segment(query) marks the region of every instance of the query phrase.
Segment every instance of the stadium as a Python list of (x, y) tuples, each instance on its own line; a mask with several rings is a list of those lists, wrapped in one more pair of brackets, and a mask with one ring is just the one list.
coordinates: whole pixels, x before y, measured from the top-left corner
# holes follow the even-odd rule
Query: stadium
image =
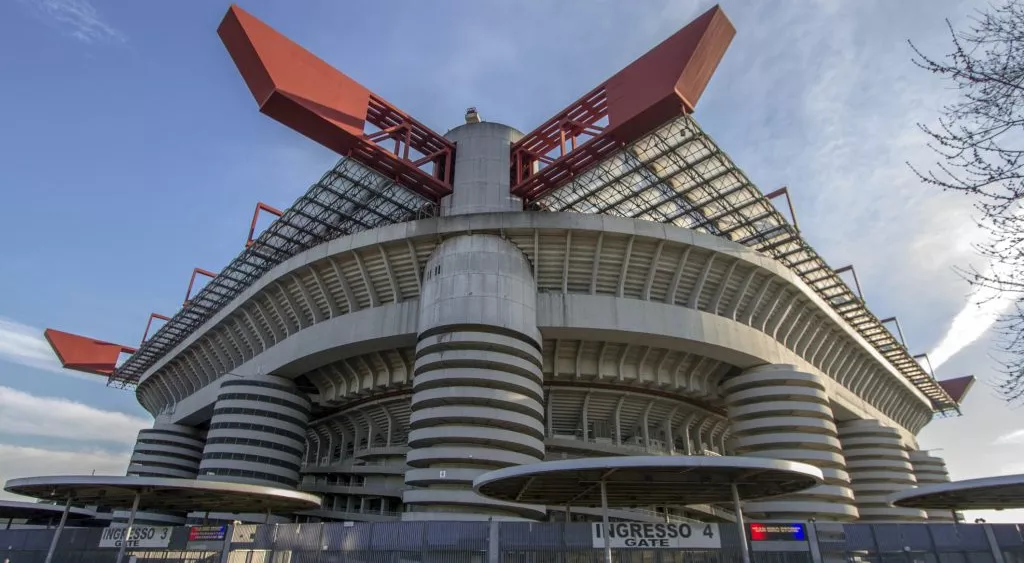
[[(600, 519), (598, 510), (499, 500), (475, 492), (473, 480), (493, 470), (554, 460), (615, 456), (745, 456), (802, 462), (821, 469), (823, 483), (792, 495), (744, 504), (751, 519), (830, 522), (950, 522), (953, 512), (892, 506), (889, 495), (918, 485), (950, 481), (942, 459), (919, 449), (915, 436), (935, 417), (956, 416), (973, 377), (938, 381), (905, 346), (895, 318), (881, 319), (866, 308), (852, 267), (832, 267), (803, 238), (785, 188), (761, 191), (700, 127), (694, 109), (736, 32), (722, 10), (713, 8), (528, 133), (486, 120), (471, 107), (462, 123), (440, 135), (241, 9), (232, 6), (217, 32), (263, 114), (342, 155), (340, 160), (286, 210), (258, 204), (246, 246), (222, 271), (193, 271), (209, 278), (183, 305), (143, 342), (138, 349), (49, 329), (45, 335), (65, 367), (108, 378), (111, 385), (132, 389), (156, 423), (139, 433), (127, 475), (262, 485), (317, 494), (323, 506), (274, 517), (295, 522), (484, 521), (590, 521)], [(616, 520), (729, 522), (736, 517), (725, 504), (679, 504), (615, 508), (610, 516)], [(141, 513), (140, 521), (184, 524), (187, 512)], [(275, 216), (269, 228), (255, 233), (260, 214)]]

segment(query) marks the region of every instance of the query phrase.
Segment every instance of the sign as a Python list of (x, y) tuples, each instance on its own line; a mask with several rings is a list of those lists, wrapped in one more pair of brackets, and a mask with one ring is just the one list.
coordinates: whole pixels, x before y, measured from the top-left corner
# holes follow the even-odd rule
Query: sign
[(751, 541), (806, 541), (806, 533), (805, 524), (801, 523), (784, 524), (770, 523), (751, 523), (749, 526)]
[(129, 548), (166, 548), (170, 542), (172, 530), (172, 526), (155, 526), (135, 525), (130, 530), (124, 526), (113, 526), (103, 529), (98, 548), (120, 548), (123, 544)]
[[(628, 522), (611, 522), (609, 526), (609, 544), (613, 548), (684, 549), (721, 549), (721, 540), (717, 524), (691, 523), (650, 523)], [(603, 524), (599, 522), (592, 525), (592, 544), (594, 548), (604, 548)]]
[(190, 526), (188, 540), (186, 545), (188, 550), (215, 551), (222, 550), (229, 527), (225, 525), (220, 526)]
[(224, 541), (227, 533), (227, 526), (194, 526), (190, 528), (188, 542), (201, 542)]

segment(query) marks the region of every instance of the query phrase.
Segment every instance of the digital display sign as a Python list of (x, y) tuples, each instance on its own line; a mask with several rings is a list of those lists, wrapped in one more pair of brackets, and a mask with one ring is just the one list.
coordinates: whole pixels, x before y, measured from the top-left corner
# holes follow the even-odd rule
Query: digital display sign
[(752, 523), (749, 525), (750, 541), (806, 541), (806, 531), (805, 524), (801, 523)]
[(189, 542), (220, 541), (225, 541), (227, 526), (193, 526), (189, 532)]

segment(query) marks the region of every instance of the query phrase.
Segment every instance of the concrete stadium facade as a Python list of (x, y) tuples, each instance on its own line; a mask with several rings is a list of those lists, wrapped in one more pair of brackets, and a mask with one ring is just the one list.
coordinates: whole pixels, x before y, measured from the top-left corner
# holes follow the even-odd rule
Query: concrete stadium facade
[[(218, 273), (195, 268), (183, 306), (151, 335), (135, 348), (49, 329), (44, 334), (65, 367), (108, 378), (108, 383), (135, 388), (139, 403), (157, 419), (153, 428), (140, 431), (128, 475), (239, 482), (319, 493), (322, 508), (296, 515), (241, 515), (243, 521), (303, 519), (367, 521), (592, 519), (597, 510), (491, 500), (473, 492), (473, 480), (488, 471), (547, 460), (626, 455), (755, 456), (809, 463), (822, 470), (822, 484), (789, 497), (746, 503), (750, 518), (833, 521), (946, 521), (953, 515), (889, 506), (888, 496), (907, 487), (949, 480), (943, 460), (919, 449), (915, 435), (936, 416), (956, 413), (973, 377), (938, 382), (907, 350), (896, 318), (880, 319), (867, 309), (855, 275), (852, 286), (810, 246), (798, 228), (792, 204), (787, 218), (773, 202), (788, 190), (762, 193), (690, 115), (736, 32), (720, 7), (713, 7), (528, 134), (467, 111), (466, 122), (442, 136), (234, 5), (217, 31), (262, 113), (344, 156), (286, 210), (256, 206), (278, 217), (257, 236), (255, 215), (245, 248)], [(653, 521), (675, 518), (730, 520), (734, 515), (720, 506), (678, 505), (613, 510), (613, 518)], [(144, 521), (183, 522), (186, 513), (150, 513)], [(193, 294), (197, 273), (210, 279)]]
[[(492, 469), (550, 459), (615, 455), (749, 455), (809, 462), (825, 471), (825, 484), (791, 497), (747, 504), (750, 517), (776, 519), (944, 521), (951, 515), (888, 507), (882, 499), (888, 492), (947, 478), (942, 460), (919, 451), (915, 436), (934, 416), (933, 404), (787, 266), (746, 246), (705, 233), (641, 219), (523, 210), (522, 202), (509, 195), (509, 148), (522, 134), (500, 123), (465, 123), (445, 136), (457, 145), (453, 194), (441, 201), (440, 216), (384, 226), (331, 240), (290, 257), (263, 275), (147, 370), (137, 388), (138, 401), (158, 419), (153, 429), (141, 431), (129, 473), (231, 481), (295, 488), (324, 495), (324, 507), (302, 518), (355, 521), (525, 519), (562, 518), (564, 508), (500, 502), (473, 493), (473, 478)], [(612, 516), (637, 520), (671, 517), (730, 519), (719, 507), (638, 507)], [(580, 508), (574, 517), (588, 519), (594, 513)]]

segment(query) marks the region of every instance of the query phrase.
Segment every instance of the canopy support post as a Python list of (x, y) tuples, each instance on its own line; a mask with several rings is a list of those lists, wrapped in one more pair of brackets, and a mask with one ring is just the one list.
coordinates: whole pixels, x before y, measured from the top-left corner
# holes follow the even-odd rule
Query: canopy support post
[[(70, 511), (72, 498), (70, 494), (67, 497), (63, 512), (57, 528), (51, 541), (44, 563), (51, 563), (60, 537), (64, 528)], [(10, 519), (8, 522), (8, 530), (10, 527)]]
[(126, 531), (122, 540), (116, 559), (116, 563), (121, 563), (123, 559), (132, 531), (135, 521), (140, 502), (141, 492), (136, 489), (134, 496)]
[(731, 485), (731, 489), (736, 525), (739, 533), (740, 545), (742, 552), (742, 559), (743, 563), (751, 563), (749, 548), (746, 533), (745, 526), (737, 484), (734, 481)]
[[(600, 488), (602, 515), (602, 519), (604, 547), (605, 563), (612, 563), (612, 557), (609, 534), (610, 528), (608, 514), (608, 507), (606, 483), (603, 478), (600, 482)], [(748, 561), (743, 563), (750, 563)]]

